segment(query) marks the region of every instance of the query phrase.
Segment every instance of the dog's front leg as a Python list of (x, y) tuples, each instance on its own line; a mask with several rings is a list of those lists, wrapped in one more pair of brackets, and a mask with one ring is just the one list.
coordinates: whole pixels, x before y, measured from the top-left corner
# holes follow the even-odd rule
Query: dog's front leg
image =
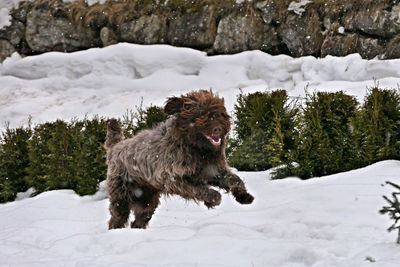
[(174, 183), (167, 187), (167, 192), (170, 194), (177, 194), (185, 199), (189, 200), (193, 199), (197, 201), (203, 201), (208, 208), (212, 208), (219, 205), (221, 202), (221, 194), (217, 191), (210, 188), (205, 184), (194, 184), (189, 182), (182, 178), (177, 178)]
[(252, 195), (247, 192), (244, 182), (240, 179), (240, 177), (228, 170), (222, 170), (219, 175), (215, 176), (210, 184), (213, 185), (217, 186), (228, 191), (232, 193), (232, 194), (239, 203), (244, 204), (250, 204), (253, 202), (254, 198)]

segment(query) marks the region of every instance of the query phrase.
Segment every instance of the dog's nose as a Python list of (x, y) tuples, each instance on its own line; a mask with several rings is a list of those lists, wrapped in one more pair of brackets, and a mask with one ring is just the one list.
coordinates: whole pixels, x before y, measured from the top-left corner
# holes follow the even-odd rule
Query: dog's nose
[(213, 130), (212, 135), (216, 136), (220, 136), (222, 132), (222, 128), (219, 126), (217, 126), (213, 128)]

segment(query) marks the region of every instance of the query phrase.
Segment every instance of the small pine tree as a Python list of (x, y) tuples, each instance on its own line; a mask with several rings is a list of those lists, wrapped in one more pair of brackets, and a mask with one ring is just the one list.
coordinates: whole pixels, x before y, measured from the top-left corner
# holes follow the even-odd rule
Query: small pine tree
[(103, 145), (105, 140), (106, 132), (106, 119), (96, 117), (90, 120), (86, 119), (80, 122), (75, 123), (74, 128), (75, 133), (74, 135), (76, 146), (73, 153), (76, 178), (75, 191), (80, 195), (94, 194), (97, 191), (98, 183), (105, 179), (106, 175), (106, 160), (105, 158), (106, 152)]
[(295, 148), (296, 124), (296, 118), (298, 110), (295, 104), (290, 101), (285, 90), (277, 90), (272, 92), (258, 92), (251, 94), (245, 95), (241, 92), (235, 105), (235, 135), (230, 141), (227, 152), (229, 163), (240, 170), (264, 170), (269, 168), (286, 162), (289, 157), (286, 152)]
[(127, 111), (124, 115), (122, 121), (125, 136), (130, 137), (136, 134), (143, 129), (147, 129), (155, 127), (159, 123), (166, 120), (168, 116), (161, 107), (151, 105), (149, 108), (144, 109), (141, 102), (140, 106), (136, 107), (136, 111)]
[(52, 136), (55, 127), (54, 123), (49, 122), (36, 126), (33, 130), (32, 138), (28, 141), (28, 149), (29, 165), (27, 169), (27, 175), (25, 180), (29, 187), (34, 187), (37, 193), (43, 192), (49, 189), (48, 184), (49, 177), (44, 166), (48, 159), (50, 152), (48, 147), (48, 143)]
[(46, 161), (42, 165), (47, 177), (46, 184), (48, 190), (61, 189), (73, 189), (76, 182), (76, 170), (74, 164), (73, 152), (76, 148), (76, 145), (72, 129), (72, 125), (58, 119), (54, 124), (54, 129), (51, 138), (47, 141), (47, 146), (49, 153), (46, 157)]
[(390, 219), (394, 220), (394, 222), (388, 229), (389, 232), (397, 229), (398, 233), (397, 241), (397, 244), (400, 244), (400, 202), (399, 198), (400, 194), (400, 185), (387, 181), (386, 184), (393, 186), (396, 190), (397, 188), (397, 192), (394, 192), (391, 194), (392, 198), (386, 197), (388, 196), (383, 196), (383, 197), (389, 205), (388, 206), (384, 206), (380, 211), (381, 214), (385, 214), (389, 215)]
[(355, 138), (357, 139), (360, 153), (360, 160), (364, 166), (381, 160), (390, 159), (400, 159), (400, 95), (399, 91), (392, 89), (381, 89), (377, 87), (370, 88), (365, 98), (364, 103), (355, 121)]
[(27, 174), (27, 168), (29, 163), (28, 152), (28, 146), (27, 144), (32, 134), (30, 126), (26, 127), (27, 128), (22, 127), (14, 129), (7, 128), (0, 138), (0, 202), (4, 202), (14, 200), (17, 192), (25, 191), (29, 188), (24, 179)]
[(351, 120), (355, 115), (357, 108), (357, 102), (355, 98), (340, 92), (332, 93), (319, 92), (312, 94), (308, 94), (300, 123), (300, 133), (298, 143), (298, 150), (293, 153), (291, 159), (299, 164), (295, 169), (292, 164), (288, 164), (285, 169), (277, 171), (274, 175), (274, 178), (283, 178), (283, 175), (296, 175), (303, 179), (336, 173), (354, 168), (355, 144), (352, 139), (352, 129), (350, 124)]

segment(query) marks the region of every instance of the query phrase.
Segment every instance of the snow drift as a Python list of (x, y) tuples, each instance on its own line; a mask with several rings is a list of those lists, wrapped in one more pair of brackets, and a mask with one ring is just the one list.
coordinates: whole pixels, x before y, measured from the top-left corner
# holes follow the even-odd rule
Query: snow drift
[(250, 51), (228, 56), (208, 56), (204, 53), (191, 49), (159, 45), (143, 46), (123, 43), (101, 49), (97, 48), (68, 54), (53, 52), (31, 57), (21, 58), (15, 54), (0, 64), (0, 127), (4, 126), (5, 122), (10, 122), (12, 127), (19, 126), (27, 122), (30, 115), (35, 123), (58, 119), (68, 119), (96, 114), (109, 117), (120, 117), (128, 109), (133, 109), (142, 102), (146, 106), (151, 104), (162, 105), (166, 97), (183, 93), (195, 89), (207, 89), (211, 88), (225, 98), (228, 110), (232, 111), (236, 96), (240, 91), (249, 92), (270, 89), (286, 89), (292, 97), (305, 96), (305, 88), (311, 92), (315, 90), (332, 91), (342, 90), (362, 100), (368, 86), (373, 86), (377, 81), (381, 87), (397, 88), (400, 81), (400, 60), (363, 60), (357, 53), (343, 58), (329, 57), (318, 59), (313, 57), (293, 58), (284, 55), (272, 56), (259, 51)]

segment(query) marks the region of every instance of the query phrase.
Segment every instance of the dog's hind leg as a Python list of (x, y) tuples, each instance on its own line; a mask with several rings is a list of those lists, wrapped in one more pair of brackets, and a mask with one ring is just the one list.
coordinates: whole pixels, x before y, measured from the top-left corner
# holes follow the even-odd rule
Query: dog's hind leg
[(135, 216), (135, 220), (131, 224), (131, 228), (146, 228), (156, 209), (159, 204), (160, 192), (153, 188), (145, 186), (137, 187), (132, 190), (133, 195), (133, 203), (131, 203), (131, 208), (133, 211)]
[(109, 177), (107, 183), (108, 191), (109, 195), (110, 203), (109, 209), (111, 214), (111, 217), (109, 221), (109, 229), (123, 228), (127, 222), (130, 214), (130, 210), (129, 203), (126, 192), (126, 188), (121, 178), (122, 177)]

